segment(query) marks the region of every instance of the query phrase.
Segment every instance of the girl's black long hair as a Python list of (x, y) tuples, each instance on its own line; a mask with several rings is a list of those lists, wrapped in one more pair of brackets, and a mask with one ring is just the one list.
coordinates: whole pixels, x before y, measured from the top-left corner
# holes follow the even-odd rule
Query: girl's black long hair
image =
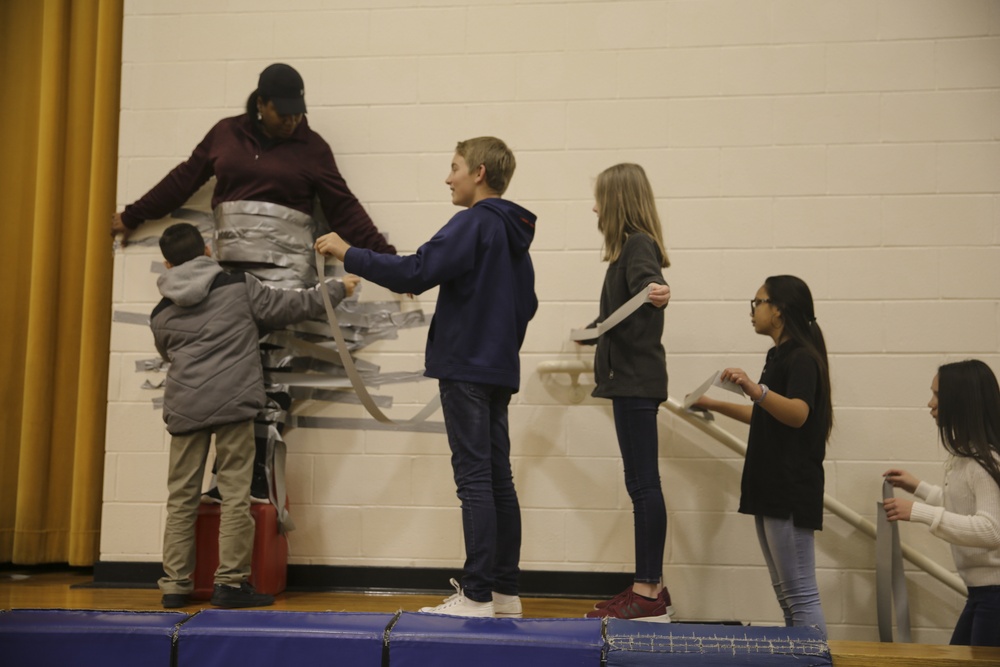
[(938, 428), (942, 445), (953, 455), (975, 459), (1000, 486), (1000, 464), (995, 457), (1000, 451), (1000, 386), (990, 367), (980, 360), (970, 359), (940, 366), (938, 370)]
[(815, 361), (820, 371), (819, 385), (820, 391), (815, 408), (817, 418), (827, 439), (832, 431), (833, 417), (830, 375), (825, 339), (816, 320), (811, 292), (806, 283), (796, 276), (787, 275), (769, 276), (765, 281), (764, 286), (771, 304), (780, 310), (785, 332), (789, 338), (804, 348)]

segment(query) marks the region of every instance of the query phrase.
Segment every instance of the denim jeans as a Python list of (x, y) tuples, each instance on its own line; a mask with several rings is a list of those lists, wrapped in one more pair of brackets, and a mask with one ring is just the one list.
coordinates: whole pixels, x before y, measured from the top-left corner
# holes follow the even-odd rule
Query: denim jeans
[(815, 571), (814, 530), (795, 527), (792, 518), (782, 519), (755, 515), (757, 534), (779, 604), (783, 613), (786, 626), (817, 626), (826, 636), (826, 625), (820, 601)]
[(968, 587), (968, 599), (959, 619), (950, 642), (953, 645), (988, 646), (996, 647), (1000, 645), (1000, 585)]
[(629, 397), (617, 397), (612, 399), (617, 436), (624, 466), (625, 485), (633, 505), (635, 564), (635, 581), (641, 583), (659, 583), (662, 577), (662, 567), (667, 527), (667, 518), (658, 467), (658, 437), (656, 417), (660, 401), (656, 399)]
[(458, 497), (461, 503), (466, 556), (462, 586), (465, 595), (471, 600), (484, 602), (492, 600), (492, 591), (513, 596), (518, 594), (519, 561), (521, 541), (521, 516), (510, 464), (510, 444), (507, 413), (512, 390), (505, 387), (440, 379), (439, 389)]

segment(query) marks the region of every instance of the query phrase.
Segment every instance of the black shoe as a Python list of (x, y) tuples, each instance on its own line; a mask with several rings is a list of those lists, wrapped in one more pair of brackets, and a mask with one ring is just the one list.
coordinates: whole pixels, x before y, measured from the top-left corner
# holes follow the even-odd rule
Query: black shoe
[(161, 602), (164, 609), (174, 609), (184, 607), (190, 604), (189, 596), (186, 594), (163, 594)]
[[(266, 486), (266, 478), (260, 483), (254, 484), (250, 496), (251, 504), (269, 504), (270, 502)], [(201, 503), (206, 504), (214, 504), (218, 505), (222, 503), (221, 493), (217, 487), (213, 487), (209, 490), (201, 495)]]
[(267, 606), (274, 604), (274, 596), (267, 594), (259, 593), (247, 582), (243, 582), (239, 588), (235, 587), (216, 584), (210, 601), (212, 605), (224, 608), (241, 608)]
[(207, 504), (221, 504), (222, 502), (221, 494), (217, 486), (214, 486), (209, 490), (201, 495), (201, 502)]

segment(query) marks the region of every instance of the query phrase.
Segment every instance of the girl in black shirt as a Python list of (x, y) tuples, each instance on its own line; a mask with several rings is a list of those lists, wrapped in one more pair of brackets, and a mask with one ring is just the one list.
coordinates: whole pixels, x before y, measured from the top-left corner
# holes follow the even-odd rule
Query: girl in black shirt
[(833, 424), (828, 360), (824, 338), (815, 317), (813, 302), (809, 288), (800, 278), (785, 275), (769, 277), (751, 302), (751, 321), (757, 334), (771, 337), (776, 345), (769, 350), (759, 382), (753, 382), (741, 368), (726, 368), (721, 379), (734, 381), (754, 403), (750, 405), (729, 403), (702, 396), (693, 406), (711, 410), (750, 424), (747, 454), (743, 472), (739, 512), (755, 516), (758, 537), (787, 626), (814, 625), (827, 632), (815, 576), (814, 531), (822, 529), (825, 445)]

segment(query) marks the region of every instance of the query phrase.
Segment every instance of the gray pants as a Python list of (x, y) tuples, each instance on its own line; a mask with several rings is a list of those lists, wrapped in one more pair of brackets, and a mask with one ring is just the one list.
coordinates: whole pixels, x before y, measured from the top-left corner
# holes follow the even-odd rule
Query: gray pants
[(814, 529), (795, 527), (793, 518), (781, 519), (755, 515), (755, 523), (759, 540), (777, 598), (785, 619), (785, 626), (816, 626), (826, 635), (827, 629), (819, 595), (815, 566)]
[(171, 437), (168, 488), (167, 515), (163, 551), (163, 567), (166, 576), (158, 580), (159, 588), (165, 594), (187, 594), (192, 592), (196, 557), (195, 529), (211, 435), (214, 429), (216, 437), (217, 482), (222, 499), (219, 536), (219, 565), (214, 576), (214, 584), (238, 586), (249, 577), (255, 527), (250, 511), (250, 488), (255, 451), (253, 420), (250, 420)]

